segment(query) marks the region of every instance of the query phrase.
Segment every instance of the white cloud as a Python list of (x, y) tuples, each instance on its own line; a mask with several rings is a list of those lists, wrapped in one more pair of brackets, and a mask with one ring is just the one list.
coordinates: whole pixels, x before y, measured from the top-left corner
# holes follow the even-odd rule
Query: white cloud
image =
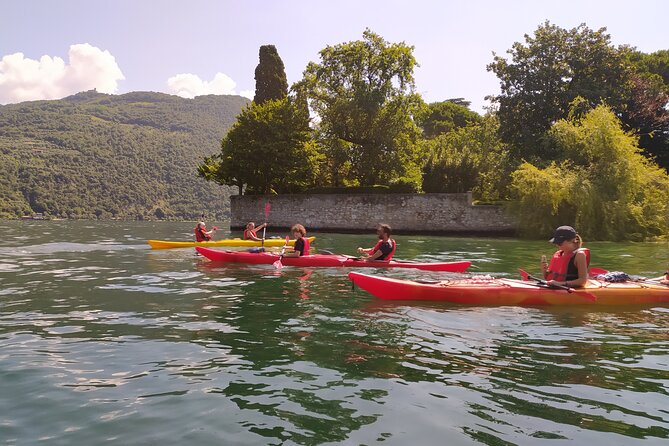
[(69, 65), (60, 57), (43, 56), (38, 60), (25, 58), (23, 52), (4, 56), (0, 60), (0, 104), (13, 103), (31, 100), (58, 99), (82, 91), (89, 90), (94, 88), (103, 93), (116, 93), (118, 86), (118, 81), (125, 79), (113, 56), (108, 51), (104, 51), (88, 43), (71, 45), (69, 51)]
[(239, 95), (247, 98), (251, 100), (253, 100), (253, 99), (255, 95), (255, 91), (253, 90), (244, 90), (240, 91)]
[[(202, 80), (198, 75), (187, 73), (178, 74), (172, 77), (167, 80), (168, 92), (186, 98), (193, 98), (196, 96), (212, 94), (221, 95), (233, 95), (238, 94), (235, 90), (236, 82), (224, 73), (217, 72), (212, 81)], [(239, 93), (241, 95), (252, 99), (254, 92), (246, 90)]]

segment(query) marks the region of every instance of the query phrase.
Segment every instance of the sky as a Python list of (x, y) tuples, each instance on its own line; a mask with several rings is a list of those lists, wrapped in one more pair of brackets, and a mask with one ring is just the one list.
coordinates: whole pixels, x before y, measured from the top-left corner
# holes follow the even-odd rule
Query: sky
[(56, 99), (95, 88), (100, 92), (118, 94), (134, 91), (155, 91), (189, 97), (205, 94), (238, 94), (252, 98), (255, 87), (254, 73), (260, 45), (275, 44), (285, 66), (289, 84), (300, 80), (308, 61), (319, 62), (319, 51), (327, 46), (360, 39), (366, 27), (390, 42), (403, 42), (414, 47), (414, 54), (420, 66), (415, 70), (416, 89), (428, 103), (461, 97), (471, 101), (473, 110), (482, 112), (488, 104), (484, 97), (499, 94), (499, 80), (485, 68), (493, 59), (493, 52), (503, 56), (515, 41), (523, 42), (525, 34), (531, 34), (545, 21), (570, 29), (582, 23), (593, 29), (606, 27), (614, 45), (627, 44), (647, 53), (669, 48), (669, 2), (664, 0), (585, 0), (535, 1), (341, 0), (334, 1), (298, 0), (3, 0), (0, 4), (0, 104), (16, 103), (29, 100)]

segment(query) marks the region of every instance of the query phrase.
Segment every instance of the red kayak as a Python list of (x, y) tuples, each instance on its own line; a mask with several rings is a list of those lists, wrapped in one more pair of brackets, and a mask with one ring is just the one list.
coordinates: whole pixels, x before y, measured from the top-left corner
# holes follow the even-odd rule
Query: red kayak
[(367, 275), (354, 272), (347, 274), (354, 284), (380, 299), (393, 300), (417, 300), (442, 301), (470, 305), (513, 305), (524, 306), (547, 305), (622, 305), (660, 303), (669, 303), (669, 286), (654, 281), (612, 283), (590, 280), (584, 287), (575, 289), (556, 289), (533, 282), (510, 279), (498, 279), (487, 276), (477, 278), (422, 282)]
[[(433, 271), (456, 272), (464, 272), (472, 263), (468, 261), (429, 263), (390, 261), (366, 261), (342, 255), (329, 255), (318, 254), (298, 257), (281, 257), (282, 266), (315, 267), (364, 267), (387, 268), (409, 268)], [(252, 253), (244, 251), (227, 251), (201, 247), (195, 247), (197, 251), (205, 257), (212, 261), (230, 263), (255, 264), (272, 264), (280, 258), (279, 254), (269, 253)]]

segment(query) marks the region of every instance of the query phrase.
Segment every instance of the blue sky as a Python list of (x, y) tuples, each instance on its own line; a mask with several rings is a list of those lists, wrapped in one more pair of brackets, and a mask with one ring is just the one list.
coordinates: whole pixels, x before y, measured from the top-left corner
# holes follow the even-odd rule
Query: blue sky
[(501, 54), (546, 20), (565, 28), (572, 28), (584, 22), (592, 29), (606, 26), (614, 44), (629, 44), (646, 53), (669, 48), (669, 2), (659, 0), (611, 1), (457, 1), (306, 1), (116, 0), (3, 0), (2, 5), (2, 25), (0, 29), (0, 103), (62, 97), (82, 89), (96, 88), (100, 91), (116, 93), (143, 90), (177, 93), (186, 97), (210, 92), (252, 95), (259, 45), (275, 44), (285, 64), (289, 83), (299, 80), (307, 63), (318, 60), (318, 51), (327, 45), (360, 39), (365, 28), (369, 28), (391, 42), (403, 41), (415, 47), (414, 53), (420, 65), (415, 72), (417, 89), (429, 103), (459, 96), (472, 101), (472, 109), (483, 111), (484, 96), (499, 92), (498, 80), (484, 68), (492, 59), (492, 51)]

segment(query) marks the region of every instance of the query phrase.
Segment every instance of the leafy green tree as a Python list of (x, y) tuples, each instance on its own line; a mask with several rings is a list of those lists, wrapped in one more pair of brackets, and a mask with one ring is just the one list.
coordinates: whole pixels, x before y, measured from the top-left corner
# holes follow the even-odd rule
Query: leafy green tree
[(567, 117), (570, 105), (575, 98), (583, 97), (590, 109), (603, 102), (617, 110), (624, 108), (629, 89), (629, 71), (620, 51), (613, 47), (605, 28), (593, 31), (584, 24), (570, 30), (546, 22), (534, 32), (534, 36), (525, 35), (525, 44), (516, 41), (508, 52), (511, 60), (495, 55), (494, 60), (486, 69), (495, 73), (500, 80), (501, 94), (491, 97), (499, 105), (500, 133), (503, 141), (512, 143), (516, 156), (537, 162), (557, 159), (560, 155), (551, 145), (544, 144), (546, 133), (554, 122)]
[(621, 113), (621, 118), (640, 138), (639, 145), (663, 167), (669, 170), (669, 50), (658, 51), (651, 54), (631, 50), (624, 52), (630, 64), (634, 67), (635, 71), (631, 76), (632, 87), (627, 106)]
[(207, 158), (198, 168), (200, 175), (207, 179), (226, 185), (238, 186), (240, 194), (245, 186), (246, 193), (288, 193), (297, 191), (313, 184), (317, 173), (320, 156), (316, 146), (310, 141), (310, 131), (297, 107), (289, 97), (278, 100), (272, 100), (259, 104), (254, 103), (242, 111), (235, 123), (222, 141), (220, 154)]
[(666, 198), (669, 193), (669, 177), (666, 172), (641, 154), (635, 137), (625, 132), (611, 109), (605, 106), (599, 106), (581, 117), (558, 121), (548, 135), (557, 148), (565, 152), (567, 159), (559, 163), (554, 162), (542, 169), (526, 162), (512, 175), (512, 191), (517, 200), (515, 206), (522, 228), (527, 235), (544, 236), (560, 225), (569, 224), (575, 226), (587, 239), (618, 240), (637, 240), (666, 236), (669, 230), (669, 205)]
[(320, 63), (309, 62), (302, 80), (293, 87), (308, 98), (310, 106), (319, 119), (317, 129), (320, 141), (328, 160), (326, 175), (333, 185), (371, 185), (378, 184), (411, 183), (417, 186), (420, 182), (420, 154), (417, 144), (420, 132), (413, 119), (425, 105), (419, 95), (414, 92), (413, 70), (417, 64), (413, 54), (413, 47), (400, 43), (390, 44), (370, 30), (364, 30), (363, 39), (327, 47), (320, 51)]
[(667, 93), (669, 93), (669, 50), (661, 50), (648, 54), (633, 50), (628, 53), (628, 59), (631, 64), (633, 64), (639, 73), (643, 73), (652, 74), (658, 76), (661, 80)]
[(259, 63), (255, 70), (256, 89), (253, 101), (258, 105), (270, 100), (276, 100), (285, 98), (288, 93), (288, 85), (286, 77), (284, 64), (278, 53), (277, 48), (273, 45), (262, 45), (259, 50)]
[(482, 117), (477, 113), (469, 109), (467, 105), (463, 105), (462, 102), (468, 103), (460, 98), (453, 100), (450, 99), (442, 102), (430, 103), (424, 116), (420, 117), (419, 124), (422, 128), (424, 138), (433, 138), (441, 134), (447, 133), (456, 129), (480, 122)]
[(426, 192), (464, 192), (471, 191), (475, 199), (485, 201), (495, 201), (508, 198), (508, 187), (510, 174), (516, 164), (510, 161), (508, 149), (500, 140), (497, 134), (499, 123), (494, 115), (486, 115), (476, 124), (469, 125), (438, 136), (433, 139), (424, 141), (426, 153), (430, 153), (423, 171), (422, 189)]
[(658, 164), (669, 170), (669, 89), (665, 89), (658, 76), (654, 75), (650, 77), (635, 73), (631, 77), (632, 87), (627, 105), (620, 115), (625, 124), (639, 137), (639, 144), (648, 155), (655, 158)]

